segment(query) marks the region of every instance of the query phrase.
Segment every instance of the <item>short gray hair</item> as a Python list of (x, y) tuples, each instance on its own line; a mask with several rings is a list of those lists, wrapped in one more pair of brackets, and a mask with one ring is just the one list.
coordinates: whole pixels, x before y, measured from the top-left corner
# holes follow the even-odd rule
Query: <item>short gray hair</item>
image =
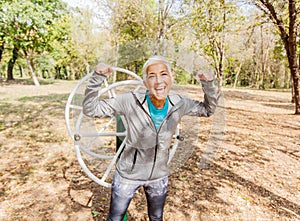
[(164, 57), (159, 55), (155, 55), (155, 56), (150, 57), (145, 63), (143, 66), (142, 72), (143, 76), (144, 81), (145, 80), (147, 76), (147, 69), (150, 65), (158, 63), (162, 63), (165, 64), (168, 70), (169, 74), (172, 74), (172, 70), (170, 62)]

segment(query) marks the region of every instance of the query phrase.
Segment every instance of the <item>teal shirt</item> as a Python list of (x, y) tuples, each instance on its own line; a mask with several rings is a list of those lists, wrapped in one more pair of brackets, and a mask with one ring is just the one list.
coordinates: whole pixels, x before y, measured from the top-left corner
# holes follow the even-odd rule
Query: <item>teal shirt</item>
[(168, 108), (168, 98), (166, 98), (166, 101), (163, 108), (161, 109), (156, 108), (152, 103), (148, 94), (147, 92), (146, 97), (150, 114), (151, 117), (155, 125), (156, 129), (158, 129), (162, 122), (165, 118), (167, 116)]

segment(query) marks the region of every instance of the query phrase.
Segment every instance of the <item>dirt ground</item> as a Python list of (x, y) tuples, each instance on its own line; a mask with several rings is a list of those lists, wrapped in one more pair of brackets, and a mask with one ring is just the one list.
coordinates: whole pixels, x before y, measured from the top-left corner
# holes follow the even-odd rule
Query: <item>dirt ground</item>
[[(224, 102), (218, 108), (218, 113), (215, 117), (197, 119), (200, 121), (190, 121), (187, 125), (200, 124), (200, 132), (187, 131), (187, 135), (198, 141), (191, 155), (184, 165), (170, 175), (169, 187), (164, 216), (166, 221), (233, 220), (300, 220), (300, 116), (294, 115), (294, 106), (290, 102), (290, 92), (262, 91), (224, 88)], [(2, 83), (0, 89), (0, 220), (6, 221), (17, 220), (83, 220), (104, 220), (108, 210), (110, 189), (101, 187), (86, 176), (77, 162), (72, 141), (69, 136), (65, 125), (64, 110), (67, 98), (75, 82), (58, 81), (36, 87), (32, 85), (16, 83)], [(141, 221), (148, 220), (146, 204), (143, 191), (139, 190), (129, 208), (129, 220)], [(188, 86), (183, 89), (193, 97), (199, 90), (197, 86)]]

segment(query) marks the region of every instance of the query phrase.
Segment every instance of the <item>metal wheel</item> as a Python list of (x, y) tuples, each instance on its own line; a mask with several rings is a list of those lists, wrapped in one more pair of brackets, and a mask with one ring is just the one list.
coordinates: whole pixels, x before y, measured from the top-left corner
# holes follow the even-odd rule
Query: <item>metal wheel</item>
[[(84, 172), (95, 182), (105, 187), (111, 187), (111, 176), (114, 170), (115, 163), (123, 149), (126, 141), (126, 121), (122, 119), (122, 116), (115, 117), (108, 119), (99, 119), (86, 117), (82, 112), (82, 103), (87, 82), (93, 73), (90, 73), (80, 80), (69, 95), (65, 110), (65, 119), (68, 132), (74, 142), (74, 146), (77, 159)], [(117, 72), (115, 73), (128, 75), (127, 77), (132, 79), (114, 82), (105, 81), (98, 94), (99, 99), (114, 97), (118, 94), (140, 89), (143, 85), (142, 79), (135, 73), (122, 68), (116, 67), (112, 69)], [(180, 138), (178, 126), (174, 136), (174, 140), (170, 151), (168, 165), (175, 154)], [(123, 126), (120, 131), (119, 125)]]

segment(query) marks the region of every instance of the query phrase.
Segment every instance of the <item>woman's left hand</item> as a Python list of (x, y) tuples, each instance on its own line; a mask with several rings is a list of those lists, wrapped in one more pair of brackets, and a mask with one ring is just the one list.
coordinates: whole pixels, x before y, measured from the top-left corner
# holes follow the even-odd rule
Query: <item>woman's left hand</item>
[(215, 80), (214, 79), (214, 74), (212, 73), (202, 73), (200, 72), (196, 75), (200, 78), (199, 79), (207, 82)]

